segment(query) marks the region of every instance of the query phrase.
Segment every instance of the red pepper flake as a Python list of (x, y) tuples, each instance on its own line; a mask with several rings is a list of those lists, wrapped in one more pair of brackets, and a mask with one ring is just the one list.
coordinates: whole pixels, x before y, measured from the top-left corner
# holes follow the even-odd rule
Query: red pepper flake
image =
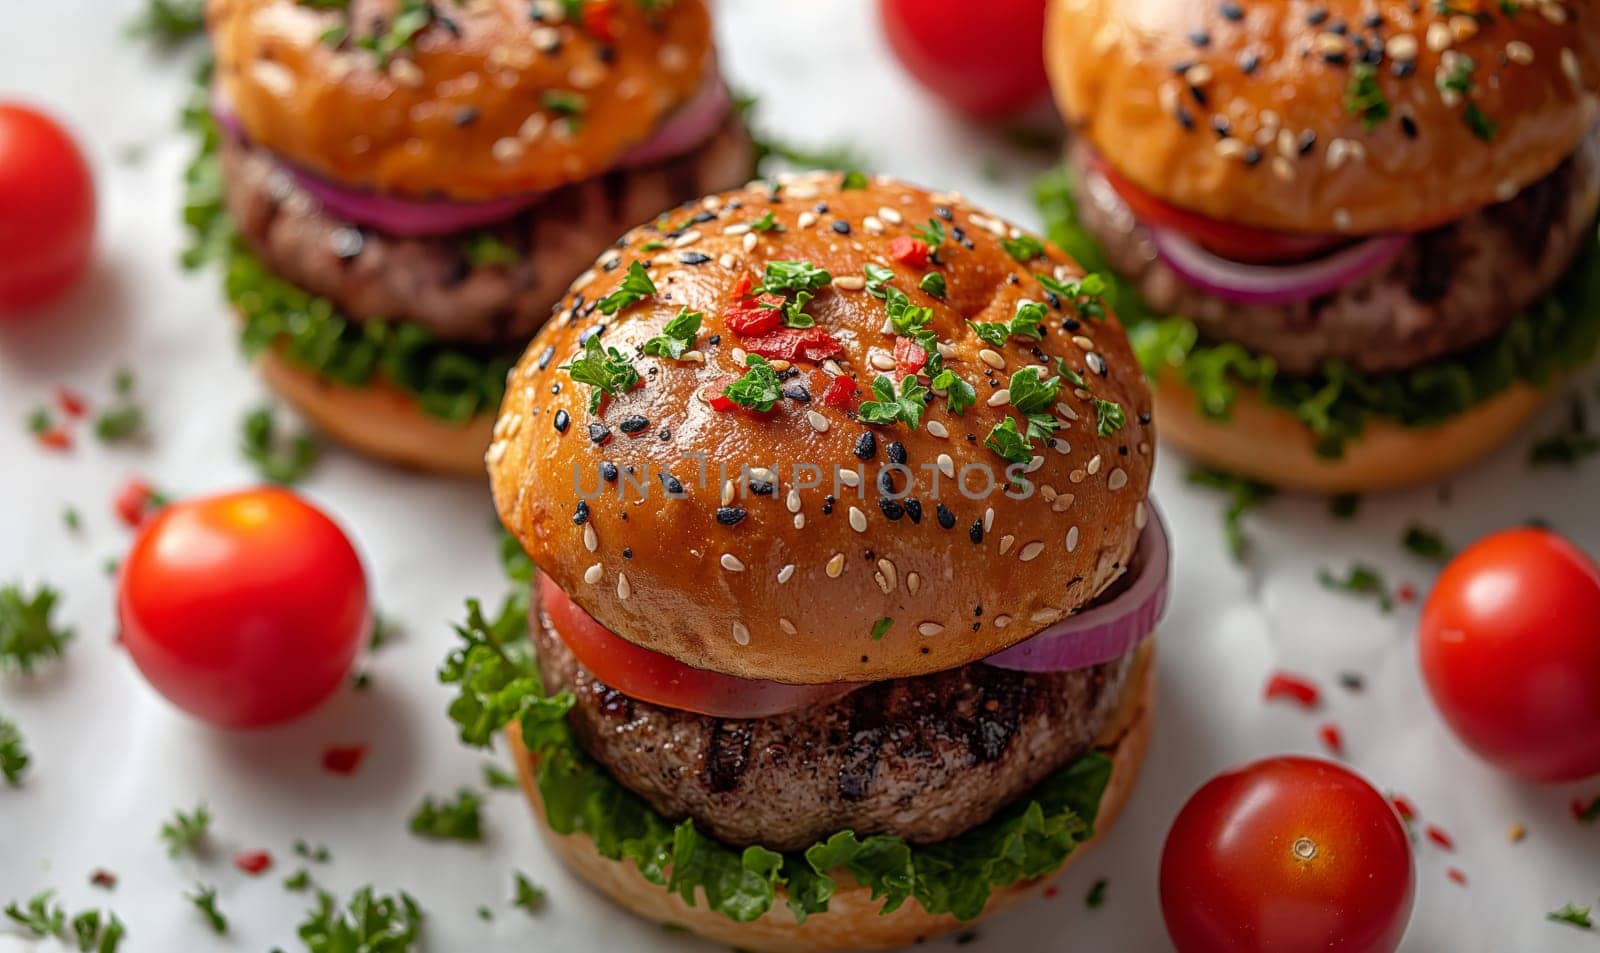
[(241, 871), (252, 876), (258, 876), (270, 869), (273, 863), (273, 859), (270, 853), (265, 851), (254, 851), (236, 854), (233, 859), (234, 865)]
[(1408, 799), (1401, 795), (1394, 794), (1390, 796), (1390, 802), (1402, 820), (1408, 823), (1414, 822), (1418, 815), (1414, 806)]
[(1465, 887), (1468, 882), (1467, 878), (1464, 872), (1457, 868), (1451, 867), (1445, 871), (1447, 878), (1458, 885)]
[(583, 8), (582, 17), (584, 29), (596, 38), (607, 44), (616, 41), (612, 25), (612, 17), (613, 9), (611, 0), (591, 0)]
[(741, 341), (746, 351), (773, 360), (784, 360), (792, 362), (799, 359), (819, 362), (843, 353), (842, 345), (826, 331), (820, 328), (780, 328), (753, 336), (747, 336)]
[(783, 326), (782, 308), (786, 302), (784, 298), (775, 294), (750, 295), (752, 285), (748, 275), (743, 275), (733, 291), (732, 301), (724, 312), (724, 322), (729, 329), (743, 337), (753, 337), (777, 330)]
[(66, 388), (58, 388), (56, 395), (57, 404), (65, 415), (75, 418), (82, 418), (87, 413), (87, 405), (84, 399), (76, 393)]
[(118, 879), (116, 875), (110, 871), (103, 868), (98, 868), (92, 872), (89, 879), (89, 883), (93, 886), (104, 889), (113, 889), (117, 885)]
[(1319, 690), (1313, 682), (1304, 677), (1280, 671), (1273, 674), (1269, 679), (1265, 688), (1264, 695), (1265, 700), (1290, 700), (1307, 709), (1315, 708), (1318, 704), (1320, 696)]
[(59, 451), (67, 451), (72, 449), (73, 443), (71, 436), (63, 427), (55, 426), (38, 432), (36, 439), (43, 448)]
[(1397, 589), (1395, 594), (1398, 601), (1403, 604), (1409, 604), (1414, 603), (1417, 597), (1417, 593), (1415, 587), (1409, 583), (1403, 583)]
[(1318, 736), (1325, 747), (1335, 756), (1342, 756), (1344, 752), (1342, 733), (1339, 727), (1331, 722), (1318, 727)]
[(138, 528), (162, 505), (162, 499), (146, 482), (137, 478), (130, 478), (118, 492), (114, 500), (114, 508), (118, 516), (127, 527)]
[(1580, 798), (1574, 798), (1571, 803), (1571, 809), (1574, 819), (1581, 823), (1590, 824), (1600, 821), (1600, 795), (1596, 795), (1592, 800), (1586, 803)]
[(359, 769), (367, 750), (365, 745), (351, 745), (347, 746), (329, 746), (322, 755), (322, 766), (327, 772), (343, 776), (351, 776)]
[(1057, 885), (1052, 884), (1047, 886), (1043, 892), (1043, 897), (1046, 899), (1054, 899), (1059, 893), (1059, 889)]
[(1427, 838), (1439, 847), (1447, 851), (1453, 851), (1455, 847), (1453, 839), (1441, 828), (1436, 825), (1428, 825), (1424, 831)]
[(926, 350), (909, 338), (897, 336), (894, 349), (897, 378), (901, 379), (918, 373), (926, 366), (928, 358)]
[(898, 236), (890, 242), (888, 249), (888, 256), (895, 261), (916, 268), (926, 267), (930, 250), (927, 243), (909, 236)]
[(843, 376), (831, 377), (818, 369), (811, 376), (813, 394), (820, 394), (820, 399), (823, 405), (852, 412), (856, 410), (858, 405), (857, 394), (859, 388), (853, 379)]

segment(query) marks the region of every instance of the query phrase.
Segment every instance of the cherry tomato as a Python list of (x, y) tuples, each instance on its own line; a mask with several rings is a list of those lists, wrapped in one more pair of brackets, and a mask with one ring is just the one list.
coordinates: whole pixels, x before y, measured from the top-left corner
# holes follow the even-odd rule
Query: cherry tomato
[(691, 667), (665, 655), (638, 646), (605, 629), (547, 577), (540, 577), (540, 600), (554, 630), (585, 670), (605, 684), (636, 700), (725, 719), (766, 717), (841, 697), (856, 686), (850, 685), (793, 685), (740, 678)]
[(1574, 780), (1600, 773), (1600, 567), (1557, 533), (1536, 529), (1516, 529), (1491, 535), (1469, 547), (1447, 566), (1423, 606), (1418, 644), (1423, 675), (1437, 708), (1459, 738), (1478, 755), (1512, 774), (1538, 781)]
[(1122, 176), (1104, 159), (1097, 156), (1094, 161), (1095, 168), (1125, 202), (1135, 217), (1144, 223), (1177, 231), (1217, 255), (1237, 262), (1265, 264), (1302, 260), (1330, 250), (1345, 242), (1341, 236), (1309, 235), (1276, 232), (1213, 219), (1168, 203), (1146, 192)]
[(93, 182), (87, 162), (71, 136), (51, 118), (19, 104), (0, 102), (0, 316), (35, 308), (57, 297), (78, 280), (88, 264), (94, 234), (95, 198)]
[(993, 119), (1026, 107), (1042, 97), (1049, 87), (1042, 56), (1046, 0), (994, 0), (978, 5), (965, 0), (879, 0), (879, 16), (892, 50), (908, 72), (926, 89), (958, 110), (977, 119)]
[(300, 716), (325, 699), (344, 681), (370, 625), (367, 585), (361, 562), (349, 539), (326, 514), (283, 488), (263, 488), (170, 504), (147, 523), (121, 566), (118, 601), (123, 644), (149, 682), (172, 703), (203, 720), (227, 727), (246, 728), (272, 725)]
[(1407, 925), (1414, 897), (1414, 871), (1407, 834), (1389, 802), (1362, 778), (1335, 762), (1303, 757), (1274, 757), (1225, 772), (1203, 785), (1183, 807), (1168, 835), (1160, 864), (1160, 898), (1167, 928), (1180, 953), (1296, 953), (1313, 950), (1347, 953), (1388, 953), (1398, 947)]

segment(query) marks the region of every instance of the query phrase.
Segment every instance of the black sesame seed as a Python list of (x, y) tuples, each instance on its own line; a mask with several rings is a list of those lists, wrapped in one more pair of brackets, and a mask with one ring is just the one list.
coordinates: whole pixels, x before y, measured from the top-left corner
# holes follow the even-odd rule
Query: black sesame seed
[(1204, 89), (1198, 86), (1190, 85), (1189, 90), (1196, 103), (1202, 108), (1207, 107), (1207, 97)]
[(600, 473), (603, 479), (607, 482), (614, 483), (618, 480), (619, 472), (617, 466), (613, 463), (609, 461), (603, 461), (600, 465)]
[(1341, 685), (1347, 690), (1354, 692), (1361, 692), (1365, 687), (1365, 682), (1363, 677), (1359, 673), (1348, 671), (1340, 673), (1338, 677)]
[(1298, 151), (1300, 155), (1306, 155), (1313, 149), (1317, 140), (1317, 136), (1314, 130), (1307, 129), (1302, 134), (1298, 141)]
[(842, 220), (837, 220), (832, 223), (832, 229), (837, 233), (843, 235), (848, 235), (852, 232), (849, 222)]
[(972, 543), (977, 544), (982, 543), (984, 533), (983, 528), (983, 521), (979, 519), (974, 521), (969, 529), (969, 537)]
[(1391, 65), (1391, 71), (1394, 76), (1398, 78), (1407, 78), (1413, 75), (1416, 69), (1416, 65), (1414, 61), (1410, 60), (1394, 60)]
[(463, 127), (468, 126), (476, 122), (479, 116), (478, 110), (472, 107), (462, 107), (454, 113), (452, 121), (459, 127)]
[(1171, 69), (1174, 74), (1180, 76), (1185, 74), (1196, 65), (1193, 60), (1184, 60), (1173, 64)]
[(624, 547), (621, 551), (621, 555), (626, 559), (632, 559), (634, 554), (631, 547)]
[(894, 478), (894, 471), (889, 469), (880, 469), (877, 482), (880, 492), (884, 494), (893, 494), (896, 490)]
[(771, 496), (774, 492), (774, 486), (773, 482), (751, 479), (748, 484), (750, 491), (759, 496)]
[(956, 520), (955, 516), (951, 510), (943, 503), (937, 503), (935, 512), (938, 523), (943, 528), (947, 530), (954, 528)]
[(667, 493), (671, 496), (680, 496), (685, 492), (682, 483), (674, 476), (669, 473), (663, 472), (660, 479)]
[(1326, 28), (1327, 32), (1342, 36), (1347, 35), (1348, 31), (1348, 25), (1344, 20), (1340, 19), (1332, 22)]
[(906, 465), (908, 458), (907, 452), (904, 445), (897, 441), (892, 441), (887, 445), (886, 450), (888, 458), (890, 462), (898, 465)]
[(621, 262), (621, 257), (613, 257), (605, 262), (602, 266), (602, 271), (609, 272), (616, 270), (620, 266)]
[(1219, 139), (1226, 139), (1231, 133), (1231, 125), (1227, 118), (1220, 115), (1214, 115), (1211, 120), (1210, 123), (1212, 129)]
[(811, 399), (811, 395), (807, 387), (802, 384), (796, 384), (787, 386), (782, 389), (782, 393), (785, 398), (802, 403), (808, 403)]
[(953, 221), (953, 212), (949, 207), (940, 205), (935, 208), (935, 215), (946, 221)]
[(1258, 164), (1263, 157), (1262, 152), (1259, 148), (1253, 146), (1246, 149), (1241, 158), (1247, 166), (1254, 166)]
[(1185, 130), (1192, 130), (1194, 127), (1194, 119), (1192, 113), (1184, 105), (1178, 105), (1175, 110), (1175, 118)]
[(869, 430), (861, 434), (856, 441), (853, 450), (854, 455), (861, 460), (870, 460), (875, 456), (877, 449), (876, 439)]
[(680, 263), (685, 265), (694, 266), (702, 265), (712, 261), (711, 256), (698, 252), (680, 252), (679, 259)]
[(1150, 411), (1141, 411), (1138, 415), (1139, 422), (1143, 425), (1150, 425), (1152, 418)]
[(663, 442), (669, 442), (671, 439), (671, 431), (667, 428), (662, 428), (658, 433), (658, 439)]
[(1198, 47), (1208, 47), (1211, 41), (1211, 37), (1209, 33), (1203, 30), (1194, 30), (1188, 34), (1189, 42)]
[(1251, 75), (1258, 69), (1260, 61), (1260, 55), (1254, 52), (1247, 52), (1240, 55), (1238, 62), (1238, 66), (1245, 75)]
[(1414, 139), (1418, 137), (1418, 128), (1414, 118), (1409, 115), (1402, 115), (1400, 118), (1400, 125), (1403, 132), (1407, 138)]
[(580, 500), (576, 506), (572, 521), (576, 525), (583, 525), (588, 522), (590, 514), (589, 507), (587, 501)]
[(813, 207), (813, 211), (818, 214), (826, 214), (829, 210), (829, 205), (825, 202), (819, 202)]
[(569, 429), (571, 421), (570, 416), (566, 410), (558, 410), (554, 417), (554, 426), (557, 431), (564, 434)]
[(1362, 22), (1365, 27), (1369, 29), (1377, 29), (1383, 26), (1385, 21), (1381, 13), (1373, 11), (1367, 13), (1363, 18)]
[(547, 346), (540, 355), (537, 362), (537, 368), (542, 371), (547, 368), (555, 353), (555, 346)]
[(879, 507), (885, 517), (892, 521), (898, 521), (904, 516), (904, 508), (900, 502), (888, 497), (881, 497), (878, 501)]
[(1239, 4), (1230, 0), (1226, 0), (1220, 6), (1219, 10), (1222, 16), (1231, 21), (1237, 22), (1243, 19), (1244, 13)]
[(716, 521), (723, 525), (733, 526), (742, 521), (748, 514), (746, 509), (738, 507), (719, 507), (716, 511)]
[(919, 500), (912, 498), (904, 501), (904, 507), (906, 514), (914, 524), (919, 524), (922, 516), (922, 505)]
[(1329, 13), (1326, 8), (1318, 7), (1310, 12), (1307, 16), (1307, 23), (1312, 26), (1319, 26), (1329, 19)]
[(834, 509), (836, 502), (836, 498), (830, 494), (825, 497), (821, 512), (825, 515), (831, 515)]
[(719, 345), (721, 337), (719, 333), (708, 338), (708, 344), (713, 347)]
[(619, 424), (619, 428), (626, 434), (636, 434), (641, 432), (648, 428), (650, 423), (647, 417), (640, 415), (629, 415), (622, 420)]
[(689, 224), (702, 224), (711, 221), (715, 219), (715, 213), (708, 211), (702, 211), (693, 216), (689, 220)]
[(610, 429), (603, 422), (595, 421), (588, 424), (587, 429), (589, 438), (593, 443), (598, 444), (604, 443), (611, 435)]
[(1341, 65), (1348, 62), (1348, 57), (1345, 52), (1338, 50), (1328, 50), (1322, 54), (1322, 60), (1327, 63), (1335, 65)]

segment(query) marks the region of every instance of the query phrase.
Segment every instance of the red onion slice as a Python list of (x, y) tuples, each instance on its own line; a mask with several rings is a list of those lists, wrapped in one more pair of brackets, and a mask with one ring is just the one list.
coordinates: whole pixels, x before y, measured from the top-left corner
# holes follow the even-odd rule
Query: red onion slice
[(1029, 672), (1071, 671), (1115, 660), (1126, 654), (1152, 633), (1166, 607), (1170, 561), (1169, 547), (1164, 523), (1152, 500), (1145, 502), (1150, 517), (1141, 533), (1127, 572), (1131, 580), (1116, 597), (1061, 620), (1021, 643), (987, 658), (985, 662), (996, 667)]
[(617, 164), (624, 168), (634, 168), (659, 162), (684, 154), (710, 139), (726, 119), (733, 106), (732, 99), (719, 74), (714, 71), (709, 73), (705, 84), (691, 99), (665, 118), (651, 137), (624, 154)]
[(1373, 237), (1323, 257), (1302, 263), (1278, 265), (1243, 264), (1216, 256), (1177, 231), (1146, 224), (1157, 256), (1188, 283), (1216, 297), (1237, 303), (1270, 306), (1298, 303), (1343, 287), (1391, 263), (1411, 239), (1406, 233)]
[(505, 221), (532, 205), (538, 198), (537, 194), (528, 193), (481, 202), (463, 202), (447, 200), (419, 200), (346, 187), (302, 169), (284, 164), (299, 186), (316, 199), (331, 215), (359, 225), (365, 225), (398, 237), (422, 237), (452, 234)]

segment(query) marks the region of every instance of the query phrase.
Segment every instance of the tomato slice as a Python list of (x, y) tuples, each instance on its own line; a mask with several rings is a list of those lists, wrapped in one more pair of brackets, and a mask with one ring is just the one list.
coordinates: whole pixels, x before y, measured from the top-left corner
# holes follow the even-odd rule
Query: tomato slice
[(603, 683), (639, 701), (720, 718), (760, 718), (785, 713), (841, 697), (859, 686), (853, 684), (797, 685), (738, 678), (689, 666), (668, 656), (634, 644), (606, 629), (575, 603), (548, 577), (540, 576), (540, 599), (554, 631), (583, 667)]
[(1141, 222), (1178, 231), (1214, 254), (1233, 261), (1254, 264), (1268, 264), (1301, 261), (1331, 250), (1350, 241), (1344, 236), (1287, 233), (1268, 230), (1213, 219), (1168, 203), (1144, 191), (1118, 173), (1103, 157), (1095, 155), (1093, 164)]

